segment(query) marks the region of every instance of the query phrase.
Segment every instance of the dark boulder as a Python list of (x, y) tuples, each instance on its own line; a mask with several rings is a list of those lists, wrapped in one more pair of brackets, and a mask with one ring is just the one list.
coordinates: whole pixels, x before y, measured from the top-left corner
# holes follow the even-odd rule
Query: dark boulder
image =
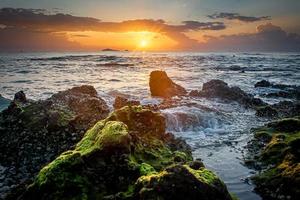
[(235, 101), (248, 107), (254, 107), (258, 106), (267, 105), (261, 100), (253, 97), (242, 90), (238, 87), (229, 87), (228, 84), (221, 80), (211, 80), (211, 81), (204, 83), (201, 91), (198, 91), (198, 94), (195, 92), (192, 93), (200, 97), (211, 98), (220, 98), (224, 100), (231, 101)]
[(150, 87), (151, 95), (154, 96), (164, 97), (167, 98), (175, 96), (179, 96), (186, 95), (186, 93), (187, 93), (185, 89), (179, 85), (175, 83), (168, 77), (166, 72), (164, 71), (152, 71), (150, 75), (149, 85)]
[(26, 103), (27, 101), (25, 93), (22, 91), (17, 92), (14, 96), (14, 102)]

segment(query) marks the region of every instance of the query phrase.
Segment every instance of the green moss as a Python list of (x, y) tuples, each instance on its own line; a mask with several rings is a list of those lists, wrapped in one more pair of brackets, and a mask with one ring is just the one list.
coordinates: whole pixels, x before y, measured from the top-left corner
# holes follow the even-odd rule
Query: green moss
[(156, 170), (150, 165), (146, 163), (142, 163), (140, 166), (140, 174), (143, 175), (147, 175), (151, 174), (156, 173)]
[(287, 118), (270, 123), (266, 126), (256, 130), (255, 134), (255, 138), (266, 143), (262, 150), (256, 156), (259, 161), (268, 167), (261, 173), (253, 177), (254, 183), (257, 185), (256, 190), (268, 198), (272, 195), (272, 198), (276, 196), (291, 196), (293, 198), (300, 195), (300, 191), (297, 185), (300, 185), (300, 179), (298, 178), (300, 173), (300, 163), (299, 165), (300, 155), (299, 147), (300, 141), (300, 124), (298, 118)]
[(212, 172), (209, 170), (205, 168), (200, 168), (202, 169), (195, 170), (191, 168), (187, 165), (185, 165), (186, 169), (188, 169), (188, 171), (192, 174), (200, 181), (206, 183), (210, 185), (214, 185), (215, 183), (220, 181), (218, 177)]

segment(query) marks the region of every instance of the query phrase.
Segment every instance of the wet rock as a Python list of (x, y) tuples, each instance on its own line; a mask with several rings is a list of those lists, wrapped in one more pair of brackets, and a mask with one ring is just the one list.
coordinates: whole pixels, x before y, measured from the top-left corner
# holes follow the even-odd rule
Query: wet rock
[(25, 93), (22, 91), (17, 92), (14, 96), (14, 102), (26, 103), (27, 101)]
[[(114, 112), (107, 118), (96, 123), (92, 129), (88, 130), (82, 140), (78, 142), (74, 150), (70, 150), (63, 153), (40, 171), (34, 182), (20, 192), (20, 190), (11, 198), (28, 199), (135, 199), (182, 199), (179, 197), (190, 197), (187, 199), (205, 199), (209, 200), (222, 199), (232, 199), (229, 194), (225, 185), (215, 174), (203, 167), (198, 169), (192, 169), (187, 165), (192, 160), (190, 148), (183, 148), (175, 138), (165, 132), (165, 119), (161, 114), (144, 109), (140, 106), (133, 106), (131, 107), (124, 107)], [(175, 159), (175, 157), (181, 157), (180, 161)]]
[(140, 105), (140, 102), (136, 100), (130, 100), (121, 96), (117, 96), (115, 99), (115, 101), (113, 105), (114, 109), (119, 109), (125, 106), (135, 106)]
[(272, 85), (269, 81), (264, 80), (257, 82), (255, 85), (255, 87), (270, 87)]
[(236, 101), (248, 107), (254, 107), (258, 106), (267, 105), (261, 100), (253, 97), (242, 90), (238, 87), (229, 87), (228, 84), (221, 80), (212, 80), (208, 82), (203, 84), (202, 90), (197, 93), (193, 91), (193, 95), (196, 95), (200, 97), (211, 98), (220, 98), (224, 100), (231, 101)]
[(166, 168), (163, 172), (149, 176), (143, 176), (138, 179), (136, 189), (139, 193), (139, 199), (186, 199), (193, 200), (200, 199), (207, 200), (211, 199), (218, 200), (223, 200), (232, 199), (230, 195), (227, 192), (226, 188), (222, 182), (211, 172), (204, 168), (203, 169), (195, 170), (186, 165), (177, 165)]
[(261, 107), (257, 108), (256, 115), (260, 117), (264, 117), (273, 118), (278, 117), (278, 113), (277, 110), (268, 105), (268, 106)]
[(260, 117), (278, 118), (289, 117), (293, 117), (299, 115), (300, 111), (300, 104), (298, 101), (294, 102), (288, 101), (281, 101), (281, 102), (271, 105), (257, 107), (257, 110), (256, 115)]
[(152, 71), (150, 75), (149, 85), (150, 87), (151, 95), (154, 96), (158, 96), (167, 98), (175, 96), (181, 96), (186, 94), (187, 93), (185, 89), (179, 85), (175, 83), (168, 77), (166, 72), (164, 71)]
[(0, 113), (0, 164), (6, 167), (14, 168), (13, 173), (9, 173), (5, 180), (11, 179), (12, 184), (15, 185), (33, 178), (40, 168), (50, 161), (62, 152), (70, 148), (82, 138), (84, 132), (97, 121), (104, 118), (108, 115), (109, 111), (108, 107), (104, 101), (98, 97), (95, 89), (91, 86), (81, 86), (57, 93), (48, 99), (39, 101), (31, 101), (27, 100), (25, 104), (18, 103), (24, 100), (25, 94), (18, 92), (14, 102), (6, 109)]
[(299, 186), (300, 184), (300, 153), (299, 149), (300, 133), (300, 121), (298, 117), (294, 118), (288, 118), (272, 122), (263, 127), (259, 128), (254, 131), (255, 137), (248, 146), (249, 152), (253, 159), (252, 165), (258, 165), (263, 169), (260, 173), (252, 177), (252, 179), (256, 186), (255, 189), (265, 199), (297, 199), (300, 194)]
[(269, 82), (265, 80), (264, 80), (257, 82), (255, 85), (255, 87), (268, 87), (276, 89), (280, 90), (279, 91), (271, 92), (264, 95), (266, 97), (272, 98), (276, 98), (280, 97), (283, 98), (298, 99), (299, 101), (300, 97), (300, 86), (293, 85), (275, 84)]

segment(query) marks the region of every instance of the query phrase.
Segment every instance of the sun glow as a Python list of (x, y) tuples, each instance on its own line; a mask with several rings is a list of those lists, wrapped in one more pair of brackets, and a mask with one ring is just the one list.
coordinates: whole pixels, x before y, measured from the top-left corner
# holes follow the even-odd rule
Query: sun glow
[(139, 42), (139, 46), (142, 48), (146, 48), (149, 44), (149, 40), (143, 39)]

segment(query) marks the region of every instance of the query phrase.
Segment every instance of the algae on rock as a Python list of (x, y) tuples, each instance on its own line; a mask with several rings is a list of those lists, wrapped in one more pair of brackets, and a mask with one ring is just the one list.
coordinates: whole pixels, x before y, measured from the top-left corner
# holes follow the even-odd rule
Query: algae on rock
[(76, 146), (74, 150), (70, 150), (62, 154), (52, 162), (43, 168), (38, 175), (35, 180), (20, 197), (20, 199), (134, 199), (173, 199), (181, 197), (188, 197), (184, 199), (192, 199), (223, 200), (232, 199), (225, 185), (218, 177), (208, 170), (202, 165), (193, 163), (190, 149), (180, 141), (170, 134), (165, 132), (165, 118), (160, 114), (143, 108), (139, 106), (133, 107), (124, 107), (114, 112), (107, 118), (98, 122), (89, 130), (88, 130), (83, 138)]
[[(253, 177), (253, 180), (256, 185), (256, 190), (264, 197), (268, 199), (297, 199), (300, 195), (300, 119), (297, 117), (293, 118), (287, 118), (269, 123), (264, 127), (255, 130), (255, 138), (252, 142), (252, 148), (258, 146), (254, 156), (256, 160), (265, 168), (261, 173)], [(260, 150), (257, 149), (263, 148)]]

